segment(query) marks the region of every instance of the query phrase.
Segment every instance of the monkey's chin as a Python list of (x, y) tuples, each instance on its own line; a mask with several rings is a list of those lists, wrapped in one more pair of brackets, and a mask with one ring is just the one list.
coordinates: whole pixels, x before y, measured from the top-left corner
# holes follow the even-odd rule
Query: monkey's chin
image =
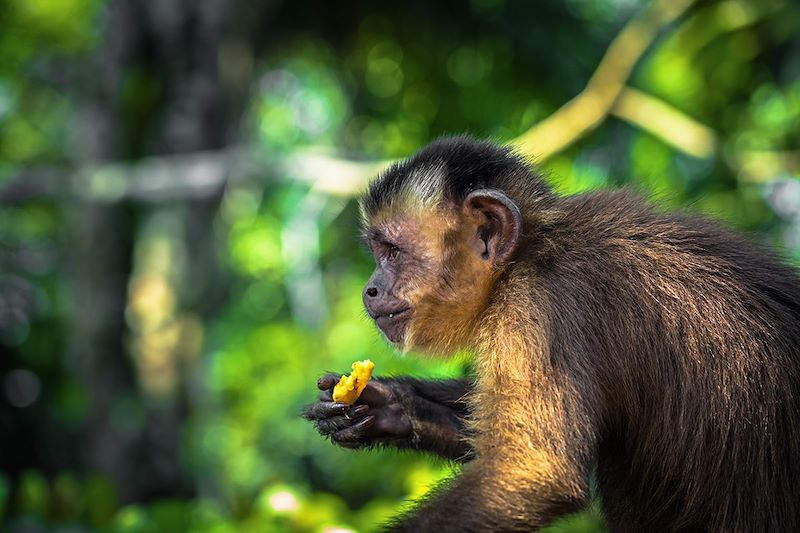
[(394, 341), (392, 340), (384, 334), (384, 336), (389, 344), (395, 349), (397, 354), (403, 357), (407, 355), (410, 350), (410, 345), (406, 342), (405, 338), (398, 341)]
[(406, 332), (404, 327), (402, 330), (394, 330), (388, 331), (380, 328), (383, 335), (388, 342), (393, 345), (399, 349), (403, 350), (406, 344)]
[(414, 338), (410, 326), (407, 326), (400, 337), (391, 338), (384, 332), (382, 332), (385, 338), (397, 351), (398, 355), (404, 357), (415, 348)]
[(405, 351), (406, 342), (408, 335), (410, 313), (406, 310), (397, 316), (390, 318), (386, 316), (380, 317), (376, 320), (376, 324), (386, 339), (390, 343), (399, 349)]

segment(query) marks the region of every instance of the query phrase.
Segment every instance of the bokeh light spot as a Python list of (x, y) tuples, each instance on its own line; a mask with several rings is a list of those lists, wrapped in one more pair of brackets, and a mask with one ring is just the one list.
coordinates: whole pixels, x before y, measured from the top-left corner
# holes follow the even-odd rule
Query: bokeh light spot
[(295, 495), (288, 491), (279, 491), (269, 496), (269, 504), (273, 510), (284, 513), (293, 512), (299, 508), (299, 503)]
[[(0, 309), (0, 344), (10, 347), (15, 347), (21, 345), (28, 337), (30, 330), (30, 322), (26, 313), (20, 307), (12, 307), (5, 309)], [(1, 297), (0, 303), (3, 303)]]
[(36, 402), (40, 395), (41, 391), (41, 383), (37, 375), (27, 369), (16, 369), (9, 372), (4, 378), (3, 387), (5, 395), (9, 403), (15, 407), (22, 408), (29, 406)]
[(462, 86), (468, 87), (476, 84), (482, 80), (492, 68), (492, 56), (487, 52), (482, 52), (472, 47), (465, 46), (459, 48), (452, 53), (448, 59), (447, 64), (447, 71), (453, 81)]
[(390, 42), (382, 42), (372, 47), (367, 58), (367, 68), (365, 74), (365, 83), (370, 92), (376, 96), (386, 98), (396, 95), (402, 87), (404, 79), (403, 72), (400, 65), (403, 55), (398, 46)]

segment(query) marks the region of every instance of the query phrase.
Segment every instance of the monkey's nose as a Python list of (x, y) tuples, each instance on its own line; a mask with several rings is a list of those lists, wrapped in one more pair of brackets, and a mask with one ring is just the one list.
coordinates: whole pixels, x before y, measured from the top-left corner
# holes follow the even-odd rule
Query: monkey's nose
[(377, 288), (373, 287), (368, 287), (365, 292), (367, 296), (374, 298), (378, 295), (378, 291)]

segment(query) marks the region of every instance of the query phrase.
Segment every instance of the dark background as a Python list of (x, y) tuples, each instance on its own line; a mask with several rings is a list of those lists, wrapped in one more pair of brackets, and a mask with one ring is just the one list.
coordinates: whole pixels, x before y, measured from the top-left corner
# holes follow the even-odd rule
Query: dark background
[[(463, 132), (510, 142), (536, 161), (561, 193), (629, 184), (663, 205), (705, 212), (775, 247), (791, 262), (800, 257), (800, 5), (782, 0), (596, 0), (428, 2), (369, 2), (210, 0), (0, 0), (0, 526), (11, 531), (368, 531), (452, 471), (449, 465), (406, 453), (341, 451), (322, 439), (296, 413), (315, 397), (314, 380), (325, 370), (346, 371), (353, 359), (372, 358), (378, 374), (461, 375), (469, 360), (438, 361), (392, 354), (361, 311), (360, 288), (371, 270), (371, 258), (357, 245), (357, 192), (386, 161), (407, 155), (438, 135)], [(603, 531), (594, 508), (554, 526), (559, 531)]]

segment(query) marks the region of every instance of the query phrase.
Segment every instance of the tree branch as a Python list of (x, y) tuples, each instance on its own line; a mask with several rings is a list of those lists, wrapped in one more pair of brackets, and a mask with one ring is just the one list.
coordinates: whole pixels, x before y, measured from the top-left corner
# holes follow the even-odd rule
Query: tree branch
[(718, 141), (716, 132), (666, 103), (637, 89), (626, 87), (620, 93), (611, 111), (612, 114), (658, 137), (678, 150), (698, 158), (709, 158), (714, 154), (718, 146)]
[(655, 39), (660, 31), (675, 20), (691, 6), (695, 0), (654, 0), (647, 9), (628, 23), (610, 45), (584, 90), (549, 117), (538, 123), (511, 143), (523, 152), (531, 154), (541, 161), (562, 150), (599, 125), (610, 112), (623, 89), (635, 65)]

